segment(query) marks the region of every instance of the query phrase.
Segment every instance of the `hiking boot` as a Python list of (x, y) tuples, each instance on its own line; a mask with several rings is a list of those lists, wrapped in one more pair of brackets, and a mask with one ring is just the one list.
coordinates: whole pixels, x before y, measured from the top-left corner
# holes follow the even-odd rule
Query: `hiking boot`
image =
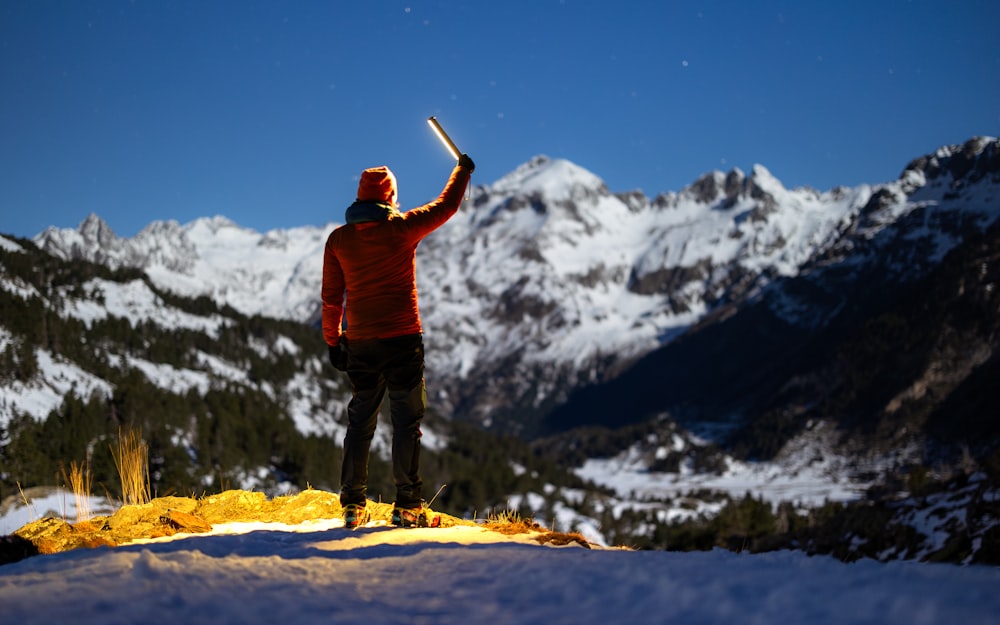
[(428, 520), (425, 508), (421, 507), (407, 508), (394, 507), (392, 513), (391, 521), (392, 525), (405, 528), (420, 527), (429, 527)]
[(355, 529), (368, 521), (368, 515), (365, 506), (357, 504), (348, 504), (344, 509), (344, 526), (348, 529)]

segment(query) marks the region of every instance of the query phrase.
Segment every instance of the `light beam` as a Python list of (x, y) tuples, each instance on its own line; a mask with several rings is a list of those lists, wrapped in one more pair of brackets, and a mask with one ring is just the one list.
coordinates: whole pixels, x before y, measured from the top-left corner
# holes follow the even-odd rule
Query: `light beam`
[(430, 116), (427, 121), (442, 143), (450, 153), (456, 161), (459, 159), (460, 152), (457, 147), (438, 122), (434, 116)]

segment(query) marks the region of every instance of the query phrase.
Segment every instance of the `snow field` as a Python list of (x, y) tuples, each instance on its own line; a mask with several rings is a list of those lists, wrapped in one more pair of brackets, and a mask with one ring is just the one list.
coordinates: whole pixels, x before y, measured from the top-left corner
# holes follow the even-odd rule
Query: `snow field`
[(816, 625), (854, 623), (902, 624), (961, 623), (971, 625), (994, 623), (1000, 608), (1000, 569), (864, 561), (851, 564), (786, 551), (754, 556), (726, 552), (678, 553), (547, 547), (473, 527), (413, 530), (364, 529), (346, 532), (337, 521), (296, 526), (237, 524), (215, 528), (214, 535), (178, 537), (109, 549), (82, 550), (32, 558), (0, 568), (0, 595), (5, 621), (25, 625), (68, 621), (80, 625), (173, 621), (192, 624), (372, 622), (390, 624), (518, 623), (536, 625), (629, 623), (635, 625), (676, 622), (688, 624), (777, 623)]

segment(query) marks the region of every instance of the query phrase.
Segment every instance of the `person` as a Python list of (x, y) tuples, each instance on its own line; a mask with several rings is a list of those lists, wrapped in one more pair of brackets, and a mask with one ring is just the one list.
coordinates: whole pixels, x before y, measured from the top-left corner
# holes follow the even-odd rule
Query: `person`
[(365, 523), (369, 453), (383, 399), (388, 391), (392, 429), (392, 471), (396, 492), (391, 522), (407, 527), (428, 525), (419, 470), (421, 423), (426, 407), (423, 338), (415, 278), (415, 252), (420, 241), (458, 212), (475, 165), (466, 153), (461, 155), (438, 199), (404, 213), (398, 210), (396, 178), (387, 166), (375, 167), (362, 171), (356, 201), (347, 209), (345, 223), (330, 234), (325, 247), (322, 286), (322, 326), (331, 364), (348, 375), (352, 389), (344, 447), (340, 498), (346, 527), (354, 528)]

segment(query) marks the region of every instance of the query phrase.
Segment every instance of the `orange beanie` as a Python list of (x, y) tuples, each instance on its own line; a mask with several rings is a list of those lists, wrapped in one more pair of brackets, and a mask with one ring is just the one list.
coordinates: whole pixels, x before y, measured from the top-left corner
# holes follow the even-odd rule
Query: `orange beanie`
[(357, 200), (383, 202), (395, 206), (396, 202), (397, 190), (395, 175), (385, 166), (381, 166), (364, 170), (361, 175), (357, 196)]

